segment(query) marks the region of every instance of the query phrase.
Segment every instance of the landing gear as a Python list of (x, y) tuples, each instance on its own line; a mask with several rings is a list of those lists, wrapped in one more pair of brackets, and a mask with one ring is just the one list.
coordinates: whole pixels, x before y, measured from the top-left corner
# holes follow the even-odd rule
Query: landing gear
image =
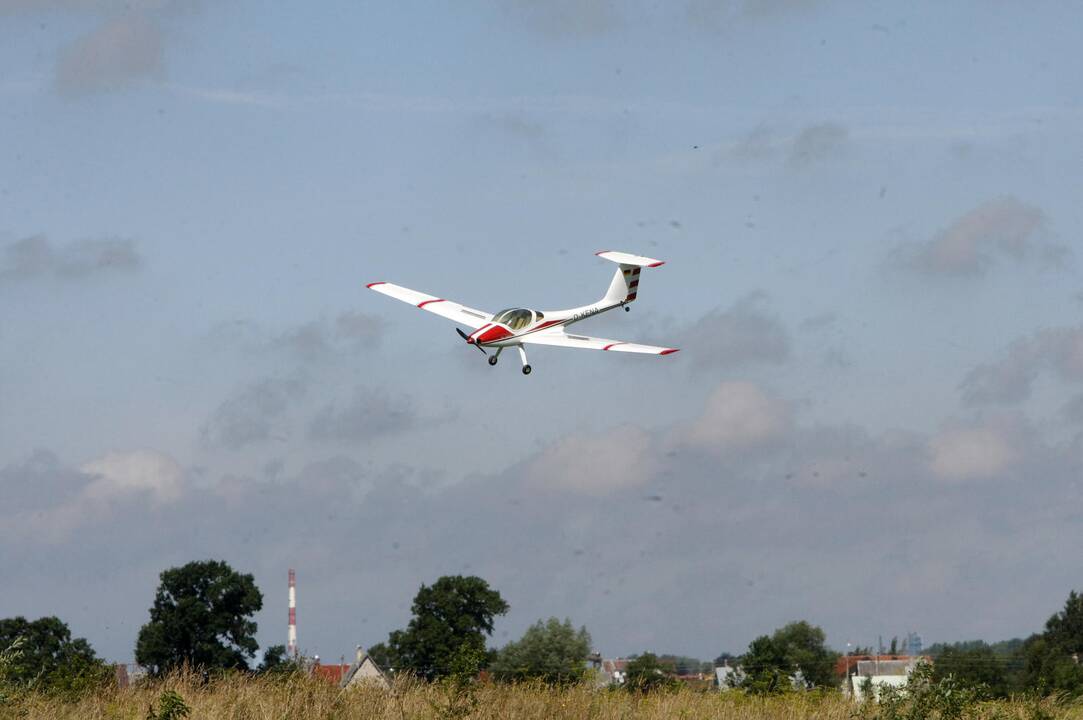
[(524, 348), (520, 345), (517, 346), (523, 365), (522, 369), (523, 375), (528, 375), (531, 373), (532, 369), (528, 363), (526, 354)]
[(498, 360), (497, 356), (493, 355), (495, 356), (490, 356), (488, 359), (488, 363), (490, 366), (494, 366), (497, 364)]
[(625, 312), (630, 312), (630, 306), (626, 304), (623, 307)]
[(495, 354), (487, 359), (490, 366), (494, 366), (497, 364), (499, 356), (504, 348), (502, 347), (498, 347)]

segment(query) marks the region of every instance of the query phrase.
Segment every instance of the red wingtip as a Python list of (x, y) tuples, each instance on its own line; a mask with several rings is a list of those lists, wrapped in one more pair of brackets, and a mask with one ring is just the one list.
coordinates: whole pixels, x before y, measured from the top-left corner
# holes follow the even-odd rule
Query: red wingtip
[(603, 250), (595, 253), (596, 256), (599, 256), (605, 253), (607, 253), (611, 251), (609, 250)]
[(370, 283), (365, 286), (370, 289), (377, 285), (386, 284), (387, 284), (386, 281), (379, 281), (371, 283)]
[(665, 264), (665, 261), (659, 261), (648, 265), (647, 267), (652, 268), (661, 266)]
[(661, 355), (666, 355), (678, 352), (680, 350), (677, 348), (668, 348), (658, 353)]

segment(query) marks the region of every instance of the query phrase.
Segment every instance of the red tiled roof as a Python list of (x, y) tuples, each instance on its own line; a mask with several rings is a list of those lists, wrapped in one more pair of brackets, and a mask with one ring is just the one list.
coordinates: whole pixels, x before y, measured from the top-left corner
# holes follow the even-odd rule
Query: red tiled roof
[(328, 665), (318, 664), (312, 667), (313, 676), (323, 679), (332, 684), (339, 684), (344, 676), (350, 668), (350, 664), (338, 664)]

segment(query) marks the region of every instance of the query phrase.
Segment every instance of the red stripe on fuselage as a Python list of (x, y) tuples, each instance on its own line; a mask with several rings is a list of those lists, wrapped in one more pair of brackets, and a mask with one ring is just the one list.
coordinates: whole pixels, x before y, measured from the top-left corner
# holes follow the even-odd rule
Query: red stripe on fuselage
[(417, 305), (418, 308), (423, 308), (427, 305), (433, 303), (444, 302), (444, 299), (433, 299), (427, 300), (422, 302)]
[(603, 351), (607, 351), (611, 348), (617, 345), (626, 344), (628, 344), (624, 342), (615, 342), (610, 344), (603, 347)]
[(489, 329), (479, 335), (475, 338), (475, 342), (479, 344), (483, 344), (495, 342), (513, 336), (510, 331), (499, 325), (491, 325)]
[(487, 323), (476, 330), (468, 336), (466, 342), (469, 343), (474, 343), (477, 335), (487, 328), (491, 326), (492, 323)]

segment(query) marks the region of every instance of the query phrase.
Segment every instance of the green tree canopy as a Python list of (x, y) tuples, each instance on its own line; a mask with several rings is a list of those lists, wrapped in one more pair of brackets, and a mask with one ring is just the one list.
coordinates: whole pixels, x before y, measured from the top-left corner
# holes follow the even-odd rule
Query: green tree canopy
[(742, 667), (746, 674), (745, 687), (755, 692), (767, 693), (782, 692), (792, 688), (791, 678), (799, 674), (810, 687), (828, 687), (834, 684), (834, 667), (838, 654), (826, 647), (824, 630), (805, 621), (790, 623), (778, 629), (770, 636), (761, 636), (750, 643), (749, 650), (742, 658)]
[(262, 596), (251, 574), (239, 574), (223, 561), (197, 561), (161, 572), (160, 582), (150, 614), (150, 621), (140, 629), (136, 647), (136, 661), (159, 674), (185, 664), (206, 669), (245, 668), (258, 647), (254, 636), (258, 625), (250, 618), (262, 608)]
[(695, 675), (701, 673), (713, 673), (713, 666), (710, 662), (706, 662), (694, 657), (669, 654), (662, 654), (658, 656), (659, 661), (665, 666), (671, 667), (673, 673), (680, 676)]
[(490, 668), (496, 677), (503, 680), (518, 681), (537, 677), (548, 683), (565, 683), (578, 681), (583, 678), (586, 670), (586, 661), (591, 649), (591, 638), (585, 627), (576, 630), (568, 618), (562, 623), (555, 617), (545, 621), (539, 620), (527, 630), (519, 641), (509, 643), (498, 653)]
[(285, 645), (278, 644), (267, 647), (264, 652), (263, 658), (257, 669), (258, 673), (266, 675), (286, 675), (303, 670), (301, 664), (297, 659), (287, 656), (287, 649)]
[(626, 670), (625, 688), (633, 691), (646, 692), (674, 687), (678, 682), (669, 674), (673, 668), (665, 664), (654, 654), (649, 652), (645, 652), (627, 661)]
[(485, 654), (485, 636), (492, 634), (494, 618), (507, 612), (508, 606), (497, 591), (491, 589), (486, 581), (476, 576), (456, 576), (442, 576), (431, 586), (422, 585), (414, 599), (412, 607), (413, 617), (405, 630), (397, 630), (391, 633), (387, 643), (374, 646), (369, 651), (374, 660), (383, 667), (409, 671), (429, 680), (445, 676), (451, 672), (454, 659), (464, 647), (474, 652)]
[(109, 668), (97, 656), (87, 641), (82, 638), (72, 638), (69, 627), (57, 617), (44, 617), (34, 621), (19, 616), (0, 620), (0, 650), (8, 648), (20, 639), (18, 650), (12, 653), (4, 668), (4, 677), (0, 678), (0, 684), (27, 687), (35, 687), (48, 691), (77, 691), (98, 684), (109, 676)]
[(1050, 617), (1046, 624), (1044, 636), (1047, 642), (1053, 647), (1067, 654), (1083, 654), (1083, 597), (1073, 590), (1066, 601), (1064, 609)]
[(1021, 673), (1021, 685), (1044, 694), (1054, 692), (1075, 695), (1083, 694), (1083, 666), (1079, 661), (1083, 656), (1083, 597), (1072, 591), (1065, 603), (1064, 609), (1050, 617), (1046, 624), (1044, 632), (1033, 636), (1026, 641), (1021, 651), (1023, 669)]
[(932, 679), (936, 682), (951, 677), (969, 687), (980, 688), (990, 695), (998, 697), (1006, 697), (1010, 692), (1008, 677), (1008, 659), (998, 654), (986, 643), (970, 643), (960, 647), (949, 645), (941, 648), (932, 666)]

